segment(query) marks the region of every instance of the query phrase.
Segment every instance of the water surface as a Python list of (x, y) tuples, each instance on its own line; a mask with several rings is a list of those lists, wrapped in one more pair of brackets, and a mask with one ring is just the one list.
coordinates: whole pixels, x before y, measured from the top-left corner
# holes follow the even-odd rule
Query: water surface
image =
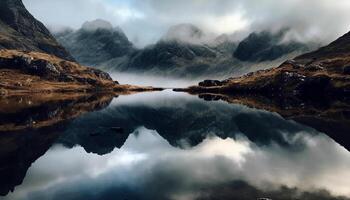
[[(166, 199), (182, 200), (203, 199), (255, 199), (259, 198), (282, 199), (350, 199), (350, 152), (327, 134), (309, 126), (284, 118), (278, 114), (237, 104), (231, 104), (221, 101), (205, 101), (195, 96), (167, 91), (115, 97), (108, 105), (103, 107), (94, 105), (94, 112), (83, 113), (67, 120), (61, 120), (44, 127), (27, 129), (11, 134), (5, 133), (0, 139), (2, 160), (0, 170), (2, 199), (20, 200), (55, 199), (81, 200), (92, 199)], [(36, 120), (38, 125), (56, 118), (43, 115)], [(83, 107), (69, 104), (70, 111)], [(49, 116), (68, 116), (67, 111), (62, 114)], [(51, 104), (49, 108), (57, 108)]]

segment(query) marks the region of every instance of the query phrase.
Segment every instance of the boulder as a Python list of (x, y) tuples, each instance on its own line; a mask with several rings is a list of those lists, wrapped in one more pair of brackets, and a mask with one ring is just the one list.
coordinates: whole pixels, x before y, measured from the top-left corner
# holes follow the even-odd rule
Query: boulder
[(34, 60), (36, 61), (31, 61), (28, 65), (22, 66), (24, 67), (24, 71), (26, 71), (31, 74), (41, 76), (41, 77), (44, 76), (48, 77), (55, 76), (59, 75), (60, 73), (56, 66), (48, 61), (44, 60)]
[(93, 74), (100, 78), (105, 80), (109, 80), (111, 81), (113, 80), (108, 73), (102, 71), (97, 69), (92, 68), (88, 68), (90, 69), (87, 69), (87, 73)]
[(15, 66), (16, 64), (19, 67), (24, 67), (30, 65), (33, 60), (33, 58), (29, 56), (25, 55), (20, 56), (14, 57), (13, 61)]

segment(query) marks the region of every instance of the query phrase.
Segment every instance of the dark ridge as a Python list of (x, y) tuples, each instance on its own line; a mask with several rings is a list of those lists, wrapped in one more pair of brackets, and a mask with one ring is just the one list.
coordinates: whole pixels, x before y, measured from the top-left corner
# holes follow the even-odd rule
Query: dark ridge
[(34, 18), (28, 11), (25, 7), (21, 0), (0, 0), (0, 49), (11, 49), (29, 51), (35, 51), (42, 52), (55, 55), (57, 57), (71, 61), (74, 61), (73, 57), (57, 42), (45, 26), (39, 21)]
[(296, 60), (303, 59), (310, 59), (314, 60), (321, 57), (333, 57), (349, 54), (350, 50), (350, 32), (349, 32), (344, 35), (331, 43), (330, 44), (315, 51), (308, 53), (302, 55), (297, 57)]
[(288, 30), (289, 29), (284, 29), (276, 33), (272, 33), (265, 31), (258, 33), (252, 33), (246, 38), (240, 42), (237, 48), (234, 53), (234, 57), (242, 61), (249, 61), (254, 62), (265, 61), (269, 61), (274, 60), (286, 54), (296, 51), (305, 51), (309, 48), (306, 45), (298, 42), (292, 41), (285, 43), (281, 43), (284, 37)]

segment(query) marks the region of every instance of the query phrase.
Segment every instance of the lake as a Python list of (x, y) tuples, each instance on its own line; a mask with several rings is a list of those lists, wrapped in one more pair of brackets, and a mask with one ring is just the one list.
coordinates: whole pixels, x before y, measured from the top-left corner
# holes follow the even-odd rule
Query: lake
[[(100, 199), (143, 200), (165, 199), (178, 200), (240, 199), (255, 200), (260, 198), (275, 199), (308, 199), (312, 200), (339, 199), (350, 199), (350, 158), (348, 138), (344, 137), (348, 129), (348, 121), (338, 120), (339, 112), (332, 112), (327, 123), (305, 116), (323, 116), (314, 110), (307, 115), (293, 114), (255, 107), (221, 99), (209, 99), (166, 90), (161, 92), (140, 93), (115, 97), (91, 97), (74, 101), (63, 100), (58, 102), (51, 101), (41, 104), (37, 101), (22, 99), (0, 101), (8, 110), (0, 112), (0, 126), (4, 131), (0, 135), (0, 199), (11, 200), (37, 200), (41, 199), (90, 200)], [(342, 119), (350, 119), (348, 113), (342, 110)], [(13, 102), (17, 102), (16, 109), (10, 109)], [(20, 109), (23, 104), (34, 105)]]

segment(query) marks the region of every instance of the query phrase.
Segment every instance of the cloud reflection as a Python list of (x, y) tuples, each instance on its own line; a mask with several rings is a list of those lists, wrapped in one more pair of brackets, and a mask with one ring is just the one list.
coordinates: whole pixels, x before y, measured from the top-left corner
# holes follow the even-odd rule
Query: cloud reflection
[(54, 147), (32, 165), (24, 182), (21, 186), (17, 187), (15, 192), (4, 199), (114, 199), (119, 196), (128, 199), (197, 199), (208, 197), (216, 194), (207, 194), (217, 189), (234, 185), (244, 185), (240, 188), (253, 188), (258, 191), (264, 191), (269, 194), (275, 191), (280, 191), (282, 186), (286, 188), (293, 188), (299, 192), (307, 192), (312, 196), (319, 195), (322, 190), (328, 191), (325, 196), (332, 197), (340, 195), (350, 197), (350, 172), (348, 168), (350, 164), (350, 155), (346, 150), (324, 135), (311, 135), (303, 132), (297, 133), (307, 146), (301, 151), (293, 151), (276, 144), (271, 144), (267, 146), (258, 146), (251, 142), (245, 137), (222, 139), (215, 137), (209, 137), (197, 146), (186, 150), (173, 147), (156, 132), (145, 128), (138, 128), (127, 140), (121, 149), (115, 149), (112, 153), (102, 156), (86, 153), (80, 146), (69, 149), (59, 146)]

